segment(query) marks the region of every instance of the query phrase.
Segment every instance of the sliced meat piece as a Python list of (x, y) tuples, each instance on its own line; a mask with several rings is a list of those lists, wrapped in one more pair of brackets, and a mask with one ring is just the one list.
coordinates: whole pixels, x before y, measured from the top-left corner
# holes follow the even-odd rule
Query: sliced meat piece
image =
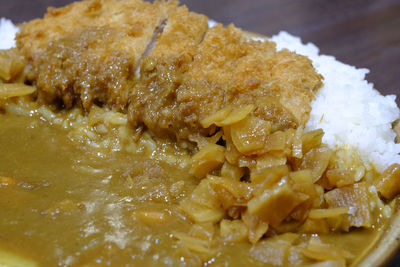
[[(173, 1), (148, 3), (140, 0), (88, 0), (57, 9), (50, 9), (45, 18), (24, 24), (17, 38), (18, 47), (28, 61), (28, 80), (37, 85), (39, 100), (46, 103), (60, 102), (67, 108), (79, 103), (87, 111), (93, 104), (104, 105), (123, 112), (129, 103), (129, 118), (133, 126), (144, 125), (157, 135), (169, 135), (186, 139), (192, 134), (209, 134), (216, 128), (204, 129), (199, 122), (223, 108), (235, 109), (252, 105), (254, 109), (251, 115), (272, 123), (272, 131), (304, 126), (307, 121), (313, 94), (321, 85), (321, 76), (316, 73), (309, 59), (286, 50), (276, 52), (274, 42), (248, 40), (242, 31), (231, 25), (227, 27), (219, 25), (209, 29), (206, 16), (190, 12)], [(140, 65), (140, 74), (136, 71)]]
[(79, 101), (85, 109), (89, 109), (93, 103), (105, 104), (118, 110), (123, 110), (127, 104), (129, 92), (135, 79), (135, 69), (138, 65), (144, 52), (149, 45), (156, 30), (167, 17), (167, 10), (177, 6), (176, 2), (163, 3), (157, 2), (152, 4), (138, 0), (123, 0), (119, 1), (105, 0), (92, 0), (74, 3), (59, 9), (50, 9), (43, 19), (37, 19), (23, 25), (21, 31), (17, 37), (18, 48), (24, 53), (32, 68), (30, 80), (38, 85), (39, 100), (50, 103), (60, 99), (66, 107), (70, 107)]
[(135, 127), (142, 122), (149, 128), (161, 134), (166, 133), (171, 134), (169, 129), (171, 121), (180, 114), (174, 114), (180, 110), (174, 109), (176, 102), (176, 98), (175, 94), (177, 87), (181, 84), (185, 70), (193, 60), (193, 56), (196, 50), (198, 45), (202, 40), (208, 28), (208, 20), (206, 16), (189, 12), (185, 5), (178, 8), (169, 8), (168, 13), (168, 18), (163, 31), (158, 37), (150, 54), (142, 61), (140, 69), (140, 80), (134, 88), (131, 98), (129, 109), (130, 120)]
[(254, 114), (272, 123), (274, 130), (292, 127), (303, 126), (308, 119), (308, 114), (311, 109), (310, 104), (314, 91), (321, 86), (321, 76), (317, 74), (309, 59), (286, 50), (276, 52), (274, 43), (267, 41), (263, 42), (248, 40), (243, 37), (243, 32), (231, 25), (227, 27), (218, 24), (208, 32), (198, 50), (182, 85), (177, 89), (177, 100), (180, 104), (181, 113), (191, 118), (204, 119), (222, 108), (230, 105), (235, 108), (250, 104), (255, 105)]
[(122, 49), (129, 52), (134, 55), (140, 55), (145, 49), (153, 35), (154, 30), (166, 16), (166, 5), (177, 6), (177, 2), (171, 0), (168, 4), (157, 2), (153, 4), (139, 0), (88, 0), (84, 1), (76, 2), (61, 8), (49, 8), (43, 19), (36, 19), (22, 25), (22, 27), (16, 38), (18, 48), (27, 54), (44, 52), (50, 42), (72, 34), (78, 34), (88, 27), (101, 27), (105, 26), (116, 29), (119, 32), (123, 33), (123, 38), (113, 45), (113, 49)]
[(311, 108), (310, 104), (314, 93), (321, 85), (321, 76), (317, 74), (309, 59), (286, 50), (280, 52), (276, 52), (274, 43), (248, 40), (244, 36), (243, 32), (232, 25), (225, 27), (218, 25), (208, 30), (203, 40), (196, 49), (188, 48), (178, 56), (164, 56), (162, 61), (167, 62), (167, 67), (160, 68), (153, 60), (144, 60), (143, 71), (148, 71), (154, 77), (147, 80), (131, 99), (130, 120), (135, 125), (143, 122), (153, 133), (161, 135), (167, 133), (184, 139), (193, 133), (201, 132), (205, 135), (210, 132), (200, 126), (199, 121), (228, 106), (236, 108), (251, 104), (255, 105), (254, 115), (258, 116), (272, 123), (273, 130), (284, 129), (291, 127), (305, 126)]

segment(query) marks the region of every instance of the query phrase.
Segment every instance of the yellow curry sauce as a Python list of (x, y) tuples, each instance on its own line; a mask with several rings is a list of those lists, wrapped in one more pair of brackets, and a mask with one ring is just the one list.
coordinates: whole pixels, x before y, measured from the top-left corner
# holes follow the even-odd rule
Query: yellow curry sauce
[[(187, 230), (190, 222), (176, 212), (177, 201), (194, 186), (195, 179), (182, 170), (158, 162), (129, 155), (125, 153), (112, 153), (100, 158), (90, 148), (71, 143), (68, 139), (65, 131), (53, 127), (36, 119), (1, 114), (0, 145), (1, 149), (0, 162), (0, 176), (13, 178), (1, 183), (0, 233), (1, 247), (45, 266), (98, 264), (102, 265), (111, 264), (115, 266), (126, 264), (171, 263), (178, 264), (179, 256), (174, 254), (176, 245), (171, 235), (171, 229)], [(146, 218), (145, 212), (160, 214), (153, 217)], [(130, 176), (134, 184), (130, 186), (128, 178)]]
[[(177, 266), (181, 265), (198, 266), (202, 264), (201, 257), (179, 245), (173, 233), (179, 232), (188, 233), (192, 223), (178, 208), (179, 200), (188, 195), (199, 181), (185, 169), (179, 168), (161, 162), (122, 152), (112, 152), (103, 156), (98, 154), (98, 150), (87, 145), (71, 142), (68, 136), (68, 131), (50, 124), (39, 117), (4, 114), (0, 116), (0, 174), (1, 178), (0, 191), (0, 246), (2, 253), (12, 253), (19, 257), (18, 262), (27, 259), (37, 266), (69, 265), (74, 266), (123, 266), (164, 265)], [(216, 246), (218, 252), (208, 260), (216, 266), (241, 266), (245, 264), (255, 266), (264, 266), (263, 257), (274, 258), (267, 250), (256, 251), (249, 242), (230, 243), (219, 240)], [(380, 232), (375, 230), (356, 230), (345, 234), (341, 233), (320, 235), (321, 239), (342, 248), (356, 256), (368, 248)], [(312, 262), (292, 252), (291, 263), (310, 263)], [(298, 237), (299, 240), (306, 240), (310, 237), (305, 234)], [(7, 263), (7, 256), (0, 263)], [(216, 240), (218, 235), (214, 233)]]

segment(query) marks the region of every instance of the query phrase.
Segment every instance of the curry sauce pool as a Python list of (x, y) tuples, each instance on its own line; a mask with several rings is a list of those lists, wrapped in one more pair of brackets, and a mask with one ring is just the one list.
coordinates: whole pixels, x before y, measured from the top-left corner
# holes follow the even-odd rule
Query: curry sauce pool
[[(172, 233), (176, 231), (189, 232), (192, 224), (178, 208), (179, 200), (185, 197), (198, 183), (197, 178), (189, 175), (187, 170), (176, 168), (155, 160), (147, 160), (122, 152), (111, 153), (104, 157), (99, 157), (90, 146), (82, 146), (70, 141), (66, 130), (59, 129), (36, 118), (8, 114), (0, 116), (1, 127), (0, 132), (0, 173), (1, 179), (0, 218), (0, 246), (2, 251), (17, 255), (17, 263), (32, 262), (32, 266), (48, 266), (65, 265), (69, 266), (124, 265), (146, 265), (192, 266), (201, 265), (201, 259), (178, 245)], [(267, 258), (273, 258), (268, 249), (259, 254), (249, 243), (229, 244), (219, 240), (220, 253), (211, 260), (217, 264), (227, 264), (231, 266), (240, 266), (246, 262), (256, 266), (265, 266), (262, 262)], [(357, 256), (381, 232), (377, 231), (362, 230), (350, 233), (321, 235), (321, 239), (345, 249)], [(296, 237), (300, 240), (308, 240), (308, 235)], [(6, 256), (0, 262), (7, 265)], [(280, 257), (274, 260), (279, 265)], [(4, 177), (13, 177), (8, 181)], [(251, 255), (260, 261), (253, 259)]]
[[(170, 265), (178, 265), (179, 257), (174, 255), (174, 241), (168, 229), (188, 229), (189, 225), (176, 210), (177, 203), (194, 185), (194, 180), (186, 171), (166, 166), (156, 161), (145, 160), (122, 153), (109, 154), (101, 159), (85, 146), (79, 146), (69, 141), (65, 130), (60, 130), (28, 117), (8, 116), (1, 115), (0, 146), (2, 147), (0, 156), (1, 194), (1, 202), (0, 242), (3, 249), (29, 259), (42, 266), (73, 265), (77, 266), (109, 263), (113, 265), (170, 263)], [(129, 183), (129, 179), (136, 182), (133, 187)], [(10, 181), (3, 177), (13, 177)]]

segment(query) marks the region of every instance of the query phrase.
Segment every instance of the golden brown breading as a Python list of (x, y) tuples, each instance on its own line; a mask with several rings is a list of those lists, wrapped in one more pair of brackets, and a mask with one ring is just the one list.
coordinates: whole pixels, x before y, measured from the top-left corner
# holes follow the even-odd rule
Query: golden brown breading
[(143, 123), (153, 130), (158, 129), (162, 132), (164, 128), (168, 128), (170, 117), (159, 116), (163, 113), (168, 116), (165, 111), (173, 112), (169, 107), (174, 104), (175, 99), (168, 94), (174, 94), (177, 87), (181, 82), (185, 66), (193, 60), (194, 53), (208, 28), (207, 16), (189, 12), (184, 5), (176, 9), (169, 9), (167, 22), (163, 31), (158, 37), (154, 47), (149, 56), (144, 59), (141, 65), (141, 69), (140, 80), (133, 89), (129, 108), (130, 120), (135, 126), (140, 123)]
[[(256, 108), (254, 114), (272, 122), (279, 128), (303, 126), (308, 119), (308, 114), (311, 109), (309, 104), (313, 97), (313, 92), (321, 86), (321, 76), (316, 73), (310, 60), (303, 56), (298, 55), (287, 50), (276, 52), (274, 43), (248, 40), (243, 37), (243, 32), (232, 25), (225, 27), (218, 25), (209, 31), (200, 46), (189, 71), (185, 75), (185, 80), (177, 93), (178, 102), (186, 102), (195, 105), (200, 120), (214, 113), (226, 105), (237, 107), (249, 104), (255, 104)], [(205, 86), (212, 89), (207, 94), (204, 90)], [(193, 96), (199, 97), (201, 101), (193, 101)], [(295, 98), (290, 104), (286, 101), (291, 97)], [(300, 117), (295, 114), (301, 110)], [(195, 102), (201, 103), (196, 106)]]
[(189, 11), (186, 6), (182, 6), (178, 7), (170, 5), (168, 8), (168, 15), (165, 26), (162, 32), (157, 38), (155, 47), (151, 51), (150, 57), (159, 60), (167, 58), (177, 57), (183, 53), (188, 54), (193, 53), (193, 51), (201, 41), (208, 28), (208, 19), (206, 16)]
[[(18, 48), (25, 52), (26, 54), (43, 52), (46, 48), (49, 42), (65, 37), (71, 34), (78, 34), (88, 27), (101, 27), (105, 26), (116, 29), (123, 36), (112, 46), (114, 50), (121, 49), (128, 52), (133, 55), (141, 55), (147, 46), (153, 35), (155, 29), (166, 17), (166, 7), (165, 3), (156, 2), (153, 4), (139, 0), (85, 0), (87, 1), (76, 2), (61, 8), (49, 8), (47, 13), (43, 19), (36, 19), (24, 24), (21, 29), (16, 38)], [(169, 5), (178, 5), (175, 1)]]
[(167, 17), (167, 10), (177, 6), (177, 2), (164, 3), (156, 2), (152, 4), (138, 0), (123, 0), (119, 1), (107, 0), (88, 0), (90, 1), (77, 2), (59, 9), (49, 9), (44, 19), (37, 19), (23, 25), (21, 30), (17, 37), (18, 48), (24, 53), (32, 66), (33, 74), (33, 81), (38, 84), (39, 99), (47, 103), (61, 99), (64, 105), (71, 107), (76, 101), (80, 101), (85, 109), (89, 109), (94, 102), (105, 104), (122, 111), (128, 103), (129, 90), (134, 79), (134, 71), (140, 60), (142, 55), (152, 40), (155, 31)]
[(248, 40), (243, 36), (243, 32), (233, 26), (225, 27), (218, 25), (213, 28), (209, 29), (200, 45), (193, 52), (193, 60), (188, 59), (184, 64), (170, 64), (173, 68), (160, 68), (152, 74), (155, 78), (148, 85), (149, 94), (143, 91), (139, 98), (134, 95), (131, 101), (130, 117), (135, 125), (139, 122), (143, 122), (149, 129), (157, 134), (171, 133), (179, 138), (187, 138), (192, 133), (200, 132), (207, 133), (201, 126), (199, 121), (228, 106), (237, 108), (250, 104), (254, 104), (256, 108), (253, 113), (257, 116), (271, 122), (274, 130), (283, 129), (305, 125), (311, 108), (310, 104), (314, 91), (321, 86), (321, 76), (316, 73), (311, 63), (307, 58), (285, 50), (280, 52), (276, 52), (274, 43)]
[[(24, 25), (17, 39), (18, 46), (32, 66), (31, 81), (37, 84), (39, 99), (47, 103), (61, 100), (67, 108), (79, 101), (85, 109), (89, 109), (94, 103), (124, 111), (129, 104), (129, 119), (134, 127), (144, 125), (157, 135), (169, 135), (187, 139), (193, 133), (210, 134), (215, 129), (204, 129), (199, 122), (227, 106), (236, 109), (250, 104), (254, 105), (253, 115), (271, 123), (273, 131), (282, 129), (303, 127), (308, 119), (314, 91), (321, 86), (321, 76), (315, 72), (310, 60), (287, 50), (276, 52), (275, 43), (249, 40), (244, 36), (243, 32), (232, 25), (225, 27), (219, 24), (209, 30), (206, 16), (190, 12), (173, 1), (148, 3), (140, 0), (87, 0), (59, 9), (50, 9), (44, 20), (35, 20)], [(135, 72), (140, 65), (140, 76)]]
[(63, 38), (52, 42), (40, 56), (35, 58), (33, 62), (34, 69), (37, 74), (36, 81), (38, 92), (39, 100), (47, 103), (51, 103), (58, 99), (62, 99), (63, 104), (68, 108), (80, 101), (82, 106), (86, 109), (89, 109), (93, 103), (102, 104), (107, 104), (119, 110), (123, 110), (128, 101), (129, 89), (133, 82), (135, 57), (127, 52), (122, 50), (114, 50), (111, 46), (120, 39), (122, 34), (113, 28), (107, 27), (91, 27), (86, 29), (81, 33)]

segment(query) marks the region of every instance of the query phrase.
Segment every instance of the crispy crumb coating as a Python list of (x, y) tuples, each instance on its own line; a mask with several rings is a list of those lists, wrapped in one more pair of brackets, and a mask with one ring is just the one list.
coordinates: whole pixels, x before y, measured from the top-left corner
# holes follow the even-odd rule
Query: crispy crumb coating
[[(47, 47), (49, 43), (60, 38), (64, 38), (71, 34), (78, 34), (88, 27), (102, 27), (106, 26), (115, 29), (122, 34), (121, 38), (111, 46), (116, 50), (120, 49), (128, 52), (133, 55), (140, 56), (144, 51), (153, 35), (155, 29), (166, 17), (166, 4), (158, 2), (152, 4), (139, 0), (85, 0), (87, 1), (76, 2), (61, 8), (49, 8), (43, 19), (36, 19), (24, 24), (21, 29), (16, 38), (18, 48), (27, 54), (43, 52)], [(176, 6), (176, 2), (171, 2), (171, 4)]]
[(140, 80), (133, 89), (129, 109), (129, 114), (130, 120), (135, 127), (143, 123), (149, 128), (156, 132), (169, 132), (164, 130), (169, 128), (170, 121), (176, 117), (173, 113), (179, 111), (171, 109), (175, 104), (176, 100), (174, 96), (177, 87), (181, 84), (185, 70), (192, 61), (197, 47), (202, 40), (208, 28), (207, 17), (188, 11), (184, 5), (176, 9), (170, 9), (168, 15), (168, 19), (163, 31), (158, 37), (154, 47), (148, 57), (144, 58), (141, 65)]
[(273, 42), (248, 40), (242, 30), (230, 25), (226, 27), (220, 24), (208, 30), (207, 17), (189, 11), (175, 1), (150, 3), (137, 0), (90, 0), (72, 4), (61, 9), (50, 9), (44, 18), (24, 24), (17, 38), (18, 47), (26, 57), (31, 68), (27, 79), (37, 85), (39, 100), (48, 103), (59, 101), (68, 108), (78, 103), (88, 111), (93, 104), (105, 105), (123, 112), (128, 105), (129, 120), (134, 127), (144, 126), (157, 135), (168, 135), (186, 139), (192, 134), (199, 133), (203, 135), (211, 134), (216, 128), (204, 129), (198, 122), (226, 107), (238, 108), (251, 104), (255, 106), (252, 114), (272, 123), (272, 131), (304, 126), (308, 118), (314, 93), (321, 85), (321, 77), (314, 69), (309, 59), (286, 50), (277, 52)]
[(39, 89), (39, 100), (49, 103), (53, 102), (56, 98), (62, 98), (63, 103), (67, 108), (72, 106), (77, 102), (81, 102), (82, 107), (88, 110), (94, 102), (100, 104), (107, 103), (121, 111), (126, 106), (128, 99), (129, 88), (133, 82), (135, 56), (123, 50), (115, 50), (110, 47), (121, 38), (121, 34), (113, 28), (106, 27), (87, 28), (82, 33), (66, 37), (53, 42), (49, 45), (41, 57), (34, 62), (34, 66), (37, 77), (36, 82)]
[[(205, 135), (211, 132), (202, 128), (199, 121), (227, 106), (238, 108), (245, 105), (252, 104), (256, 105), (255, 115), (272, 122), (274, 130), (303, 127), (308, 119), (308, 115), (311, 109), (310, 103), (314, 93), (321, 85), (321, 76), (316, 73), (309, 59), (286, 50), (277, 52), (274, 43), (248, 40), (243, 36), (243, 32), (232, 25), (225, 27), (218, 25), (207, 31), (201, 43), (193, 51), (190, 47), (185, 54), (171, 54), (165, 61), (170, 63), (166, 66), (162, 65), (151, 59), (144, 65), (142, 72), (150, 79), (144, 80), (145, 84), (138, 94), (132, 94), (130, 110), (130, 118), (134, 125), (142, 122), (152, 131), (160, 135), (167, 133), (174, 135), (178, 138), (187, 138), (191, 134), (201, 132)], [(151, 94), (145, 91), (151, 89)]]
[(18, 47), (30, 62), (32, 70), (31, 78), (38, 86), (39, 100), (48, 103), (61, 99), (65, 106), (70, 107), (79, 101), (85, 109), (89, 109), (93, 103), (106, 104), (119, 110), (123, 110), (127, 104), (130, 85), (134, 79), (134, 71), (139, 62), (142, 55), (151, 41), (155, 31), (165, 19), (167, 15), (167, 7), (177, 6), (176, 1), (167, 4), (158, 2), (152, 4), (138, 0), (123, 0), (119, 1), (105, 0), (88, 0), (90, 1), (77, 2), (59, 9), (49, 8), (47, 13), (43, 19), (37, 19), (24, 24), (16, 39)]
[[(303, 126), (308, 119), (308, 113), (311, 109), (309, 104), (313, 97), (313, 93), (321, 86), (321, 76), (316, 73), (309, 59), (286, 50), (276, 52), (275, 43), (267, 41), (263, 42), (259, 41), (248, 40), (243, 37), (243, 32), (232, 25), (225, 27), (218, 25), (208, 32), (198, 51), (182, 85), (178, 90), (177, 98), (184, 106), (188, 105), (198, 110), (197, 115), (200, 120), (228, 105), (236, 107), (248, 104), (256, 104), (255, 115), (270, 121), (278, 128), (285, 128)], [(203, 92), (205, 86), (213, 89), (210, 94)], [(199, 101), (194, 101), (191, 95), (199, 97)], [(195, 102), (202, 103), (197, 106)]]
[(202, 40), (208, 28), (208, 19), (206, 16), (189, 11), (186, 6), (177, 7), (169, 4), (167, 7), (168, 16), (165, 26), (161, 34), (157, 37), (156, 44), (152, 50), (149, 57), (160, 60), (178, 56), (184, 53), (192, 55), (194, 50)]

